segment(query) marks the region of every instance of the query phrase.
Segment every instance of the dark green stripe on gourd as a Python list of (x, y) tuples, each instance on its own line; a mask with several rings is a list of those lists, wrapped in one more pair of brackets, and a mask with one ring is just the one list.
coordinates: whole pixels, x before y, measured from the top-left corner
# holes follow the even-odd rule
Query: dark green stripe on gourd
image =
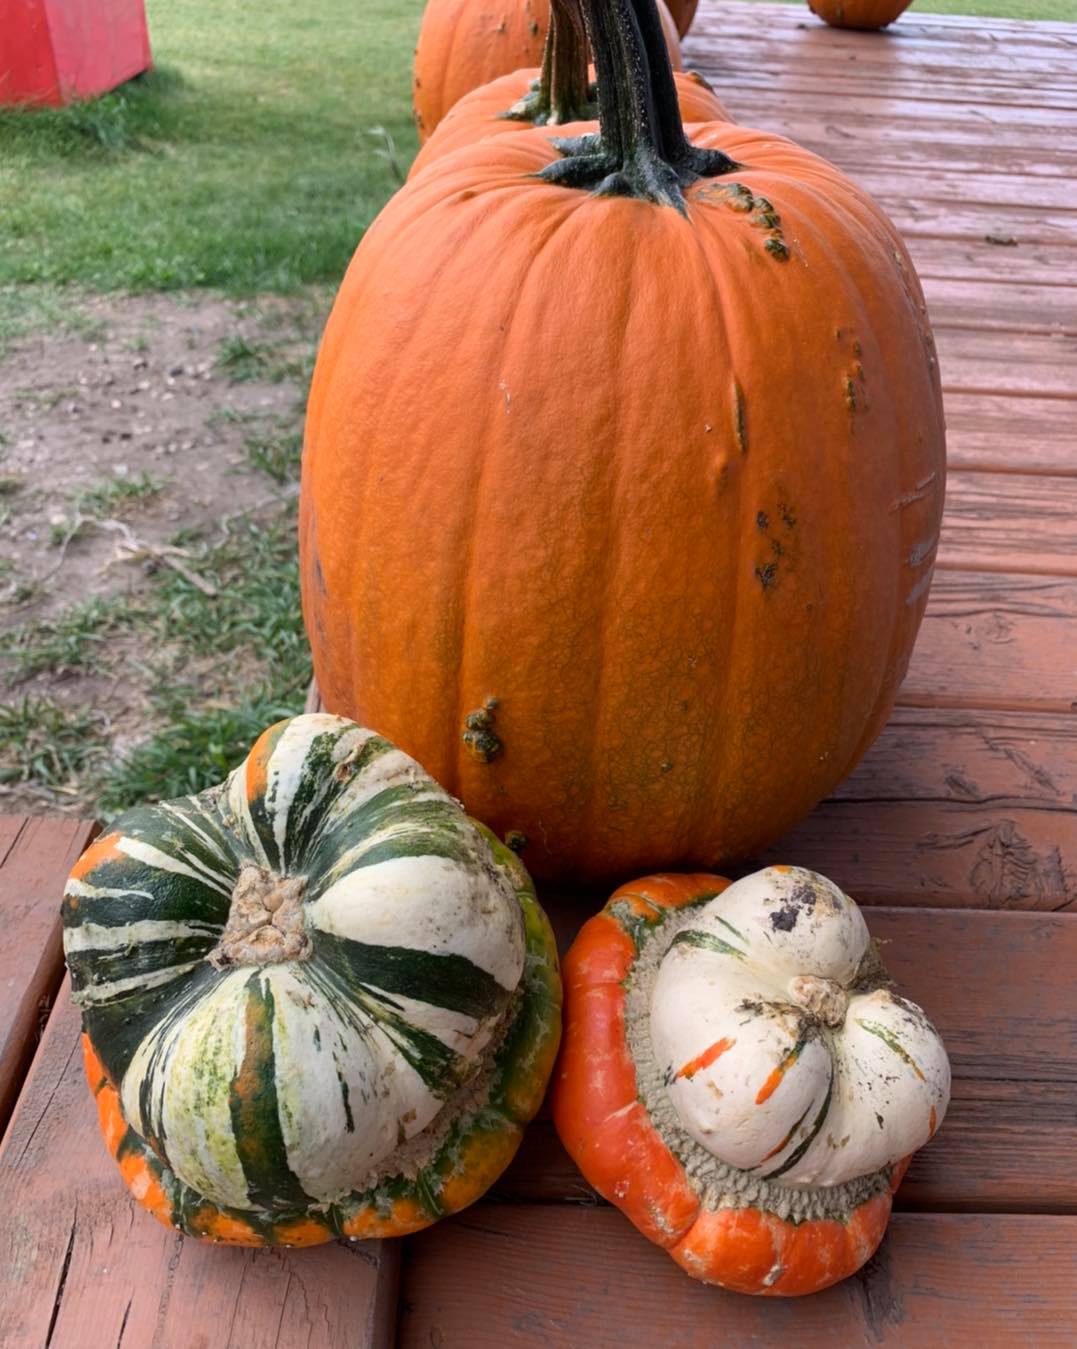
[(351, 789), (355, 780), (386, 755), (396, 751), (392, 743), (378, 736), (369, 737), (354, 756), (337, 761), (337, 750), (341, 740), (355, 731), (349, 727), (339, 731), (328, 732), (313, 738), (287, 814), (284, 866), (286, 870), (305, 870), (316, 864), (315, 852), (324, 849), (335, 850), (334, 840), (353, 815), (346, 815), (331, 823), (330, 816), (340, 797)]
[(720, 938), (712, 934), (693, 929), (685, 929), (676, 934), (670, 945), (670, 950), (679, 945), (686, 945), (720, 954), (732, 956), (739, 960), (745, 959), (746, 953)]
[(762, 1179), (769, 1180), (777, 1178), (784, 1174), (800, 1160), (818, 1137), (828, 1115), (833, 1096), (834, 1082), (834, 1074), (832, 1071), (826, 1095), (821, 1108), (809, 1132), (799, 1145), (779, 1167), (765, 1175)]
[(215, 945), (218, 939), (218, 934), (198, 934), (185, 937), (168, 938), (154, 941), (132, 941), (122, 948), (104, 951), (86, 950), (78, 952), (79, 984), (73, 984), (77, 991), (126, 979), (153, 974), (171, 967), (176, 967), (202, 960)]
[(89, 1034), (95, 1050), (111, 1081), (119, 1086), (138, 1048), (151, 1032), (162, 1035), (223, 977), (207, 963), (200, 963), (195, 969), (151, 989), (135, 990), (98, 1005), (85, 1005), (82, 1010), (83, 1026)]
[(321, 994), (343, 1024), (361, 1038), (367, 1038), (374, 1025), (384, 1033), (433, 1094), (442, 1097), (448, 1096), (467, 1075), (469, 1064), (438, 1038), (407, 1021), (391, 999), (357, 979), (345, 968), (338, 968), (323, 960), (312, 962), (306, 966), (306, 979)]
[[(470, 860), (473, 853), (467, 822), (451, 799), (444, 796), (435, 799), (415, 800), (419, 793), (430, 790), (430, 783), (419, 781), (386, 788), (342, 819), (338, 825), (318, 838), (309, 853), (303, 859), (303, 867), (310, 879), (309, 899), (313, 901), (344, 876), (358, 869), (398, 858), (431, 855), (461, 861)], [(341, 869), (340, 864), (347, 854), (381, 831), (391, 827), (398, 831), (386, 840), (367, 849)]]
[(318, 929), (312, 929), (315, 958), (324, 961), (341, 976), (366, 990), (395, 994), (478, 1019), (493, 1015), (507, 1003), (511, 990), (504, 989), (489, 973), (464, 956), (452, 953), (438, 953), (412, 948), (372, 945), (338, 936)]
[(274, 1027), (274, 996), (269, 982), (256, 973), (247, 983), (245, 991), (245, 1051), (241, 1065), (229, 1087), (229, 1105), (235, 1147), (247, 1184), (251, 1202), (262, 1209), (278, 1209), (284, 1204), (301, 1208), (310, 1201), (289, 1165), (286, 1145), (281, 1126), (276, 1081), (276, 1061)]

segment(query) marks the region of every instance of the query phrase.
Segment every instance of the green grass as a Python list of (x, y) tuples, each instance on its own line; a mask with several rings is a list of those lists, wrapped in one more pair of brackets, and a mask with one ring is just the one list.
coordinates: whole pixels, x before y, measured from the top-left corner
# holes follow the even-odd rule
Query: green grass
[(26, 696), (18, 701), (6, 700), (0, 704), (0, 782), (8, 785), (25, 783), (53, 789), (69, 787), (101, 761), (104, 751), (101, 714), (65, 707), (49, 698)]
[(410, 108), (410, 65), (422, 0), (324, 0), (301, 11), (289, 0), (149, 0), (147, 9), (157, 70), (94, 102), (60, 110), (8, 111), (0, 115), (0, 288), (28, 282), (77, 283), (96, 289), (169, 289), (211, 285), (235, 292), (290, 290), (310, 281), (338, 280), (362, 232), (396, 185), (398, 178), (385, 152), (384, 128), (406, 163), (416, 147)]

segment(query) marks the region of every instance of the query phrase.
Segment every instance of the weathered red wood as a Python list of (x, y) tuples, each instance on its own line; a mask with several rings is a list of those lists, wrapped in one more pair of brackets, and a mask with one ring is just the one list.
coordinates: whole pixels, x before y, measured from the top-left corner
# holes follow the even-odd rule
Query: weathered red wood
[(1077, 445), (1074, 428), (1074, 410), (1065, 400), (1026, 398), (1015, 399), (1006, 395), (978, 393), (961, 394), (951, 391), (945, 397), (948, 460), (951, 468), (1009, 473), (1020, 472), (1077, 476)]
[(660, 1345), (674, 1347), (762, 1344), (832, 1347), (852, 1344), (1031, 1346), (1069, 1345), (1077, 1312), (1077, 1281), (1072, 1277), (1077, 1218), (1056, 1216), (897, 1214), (880, 1252), (858, 1275), (814, 1297), (787, 1300), (742, 1297), (694, 1282), (614, 1210), (561, 1206), (483, 1206), (411, 1239), (402, 1284), (401, 1349), (438, 1345), (496, 1349), (508, 1346), (586, 1345), (594, 1349)]
[(397, 1243), (342, 1243), (309, 1250), (253, 1251), (202, 1244), (168, 1230), (134, 1204), (100, 1137), (78, 1047), (79, 1022), (66, 982), (0, 1151), (0, 1343), (7, 1349), (81, 1349), (101, 1345), (269, 1349), (273, 1346), (386, 1347), (393, 1344), (399, 1252)]
[(4, 926), (0, 947), (0, 1134), (6, 1123), (37, 1042), (39, 1024), (60, 982), (63, 964), (59, 912), (64, 883), (71, 866), (95, 833), (95, 826), (88, 822), (63, 818), (38, 818), (6, 817), (0, 820), (0, 920)]
[[(956, 472), (948, 474), (944, 520), (937, 561), (939, 566), (968, 571), (1017, 572), (1077, 576), (1077, 477)], [(1077, 639), (1071, 647), (1071, 668), (1077, 672)], [(1077, 407), (1074, 407), (1074, 423), (1077, 428)]]
[(944, 570), (935, 571), (928, 606), (905, 681), (898, 693), (898, 703), (909, 706), (963, 707), (1067, 712), (1077, 710), (1077, 625), (1077, 583), (1069, 577)]

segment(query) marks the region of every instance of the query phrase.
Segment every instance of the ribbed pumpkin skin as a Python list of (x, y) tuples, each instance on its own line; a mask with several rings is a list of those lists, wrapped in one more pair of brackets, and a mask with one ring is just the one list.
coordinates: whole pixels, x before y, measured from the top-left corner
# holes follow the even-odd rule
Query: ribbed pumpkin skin
[(892, 23), (909, 7), (911, 0), (808, 0), (809, 9), (830, 26), (860, 30), (878, 30)]
[(719, 876), (679, 874), (646, 877), (617, 890), (600, 913), (586, 923), (564, 959), (565, 1035), (551, 1090), (552, 1113), (561, 1140), (587, 1180), (693, 1277), (744, 1294), (785, 1297), (815, 1293), (851, 1275), (872, 1256), (885, 1234), (894, 1194), (907, 1170), (908, 1158), (896, 1164), (877, 1192), (838, 1218), (815, 1218), (796, 1223), (753, 1205), (707, 1208), (678, 1157), (656, 1129), (639, 1095), (637, 1073), (625, 1036), (626, 981), (652, 934), (670, 914), (720, 893), (730, 883)]
[[(359, 246), (327, 326), (313, 379), (304, 456), (300, 539), (304, 613), (324, 705), (370, 723), (402, 745), (497, 832), (521, 831), (531, 873), (600, 879), (750, 855), (789, 828), (848, 773), (884, 723), (906, 668), (927, 596), (944, 495), (944, 436), (938, 374), (922, 294), (900, 239), (877, 205), (832, 166), (778, 137), (732, 125), (690, 129), (693, 142), (722, 148), (746, 169), (687, 189), (688, 219), (668, 207), (548, 185), (533, 176), (557, 154), (536, 132), (480, 143), (432, 165), (394, 198)], [(492, 721), (498, 754), (476, 753), (475, 717)], [(753, 203), (763, 197), (781, 217), (784, 245)]]
[[(63, 907), (65, 949), (84, 1023), (84, 1061), (107, 1145), (135, 1197), (163, 1222), (195, 1237), (246, 1245), (311, 1245), (338, 1237), (393, 1236), (416, 1230), (476, 1200), (507, 1165), (542, 1097), (560, 1036), (560, 985), (554, 939), (525, 870), (512, 852), (462, 812), (415, 764), (380, 737), (335, 717), (319, 715), (292, 719), (268, 730), (222, 790), (128, 812), (84, 854), (69, 878)], [(251, 867), (301, 886), (302, 930), (311, 944), (307, 955), (262, 963), (219, 956), (235, 914), (235, 895)], [(405, 1137), (412, 1159), (396, 1160)]]
[[(549, 22), (549, 0), (443, 0), (429, 0), (423, 15), (415, 56), (413, 84), (413, 103), (420, 141), (426, 141), (450, 109), (467, 93), (517, 69), (541, 66)], [(657, 1), (673, 69), (682, 68), (677, 28), (663, 0)]]
[[(541, 72), (540, 68), (528, 68), (503, 76), (465, 95), (444, 117), (433, 134), (421, 148), (409, 171), (410, 179), (436, 159), (464, 146), (492, 137), (516, 133), (527, 128), (528, 123), (505, 118), (504, 113), (526, 96)], [(698, 73), (677, 71), (674, 75), (682, 121), (686, 123), (720, 122), (732, 120), (716, 95)], [(597, 129), (597, 123), (573, 122), (548, 127), (549, 134), (561, 137), (577, 136)]]

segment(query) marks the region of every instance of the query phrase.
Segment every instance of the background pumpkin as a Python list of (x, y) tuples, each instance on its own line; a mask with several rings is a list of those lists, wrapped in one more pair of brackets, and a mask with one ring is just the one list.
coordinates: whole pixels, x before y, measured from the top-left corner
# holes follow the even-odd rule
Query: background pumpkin
[(865, 30), (878, 30), (888, 25), (899, 17), (909, 6), (912, 0), (808, 0), (809, 9), (829, 25), (841, 28)]
[(554, 1119), (564, 1145), (590, 1183), (695, 1277), (742, 1292), (784, 1296), (815, 1292), (855, 1272), (879, 1246), (908, 1155), (930, 1139), (942, 1121), (949, 1101), (950, 1068), (938, 1034), (918, 1008), (893, 994), (857, 906), (822, 877), (796, 868), (774, 867), (735, 883), (707, 875), (659, 875), (626, 885), (584, 926), (565, 960), (565, 1039), (552, 1094)]
[(247, 1244), (311, 1244), (338, 1236), (387, 1236), (417, 1229), (475, 1200), (507, 1164), (542, 1096), (559, 1036), (560, 989), (553, 937), (517, 859), (392, 744), (343, 719), (313, 714), (269, 729), (225, 785), (202, 795), (128, 812), (83, 856), (68, 882), (64, 903), (65, 949), (84, 1023), (86, 1067), (107, 1142), (133, 1192), (157, 1217), (191, 1235)]
[[(472, 90), (519, 69), (538, 67), (542, 61), (550, 18), (550, 0), (506, 0), (503, 5), (491, 7), (487, 0), (430, 0), (424, 11), (415, 54), (413, 101), (420, 143), (426, 140), (457, 101)], [(675, 69), (682, 67), (677, 29), (664, 0), (657, 0), (670, 59)]]
[[(731, 125), (696, 127), (685, 144), (670, 73), (648, 54), (669, 162), (632, 137), (648, 134), (645, 89), (629, 90), (633, 117), (609, 141), (628, 148), (620, 168), (602, 151), (568, 158), (531, 131), (476, 144), (434, 164), (398, 193), (360, 244), (322, 339), (309, 405), (301, 498), (301, 561), (304, 613), (324, 705), (377, 726), (404, 746), (499, 833), (522, 834), (531, 872), (598, 878), (748, 855), (783, 833), (846, 775), (885, 721), (908, 661), (929, 586), (942, 506), (945, 449), (938, 372), (921, 290), (901, 241), (876, 203), (835, 168), (780, 137)], [(615, 180), (623, 196), (600, 196), (545, 180), (543, 174), (586, 186)]]
[[(512, 134), (535, 124), (536, 92), (544, 77), (549, 57), (548, 52), (543, 67), (516, 71), (498, 78), (465, 95), (451, 108), (419, 151), (409, 171), (409, 180), (435, 160), (461, 147), (494, 136)], [(730, 116), (706, 80), (696, 72), (674, 71), (674, 78), (681, 118), (684, 123), (731, 121)], [(556, 136), (577, 136), (597, 129), (597, 122), (586, 123), (557, 115), (547, 120), (542, 109), (537, 122), (545, 122)], [(577, 115), (598, 114), (596, 107), (576, 109)], [(587, 53), (585, 48), (579, 53), (584, 72), (587, 67)], [(553, 90), (553, 106), (556, 115), (557, 93)]]

